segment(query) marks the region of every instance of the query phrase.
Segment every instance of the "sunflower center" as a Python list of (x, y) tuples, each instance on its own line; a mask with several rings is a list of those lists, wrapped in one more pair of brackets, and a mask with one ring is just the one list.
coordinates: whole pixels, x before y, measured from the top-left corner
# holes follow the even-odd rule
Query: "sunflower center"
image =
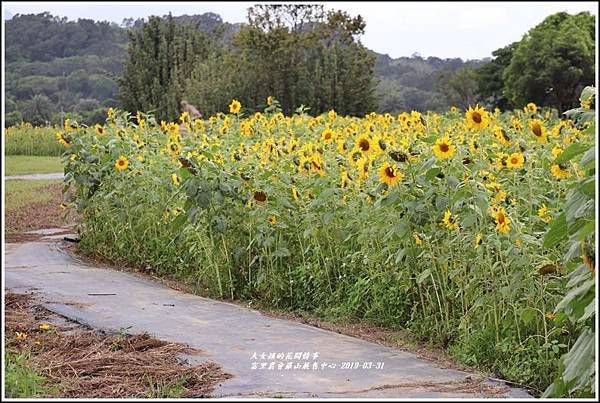
[(542, 135), (542, 130), (540, 125), (538, 124), (540, 123), (535, 122), (532, 126), (532, 131), (534, 134), (535, 135), (539, 137)]
[(499, 213), (497, 217), (498, 222), (499, 224), (503, 224), (505, 221), (504, 215), (501, 213)]
[(444, 153), (448, 152), (449, 150), (449, 145), (445, 143), (441, 143), (439, 146), (440, 151)]
[(514, 157), (512, 158), (511, 159), (511, 163), (513, 164), (517, 164), (518, 162), (518, 158)]
[(331, 133), (327, 132), (325, 135), (325, 139), (327, 140), (331, 139), (332, 136)]
[(482, 118), (480, 113), (476, 112), (473, 112), (472, 116), (472, 120), (476, 123), (478, 124), (482, 122)]
[(392, 167), (388, 167), (385, 169), (385, 173), (387, 177), (391, 178), (395, 178), (395, 172), (393, 168)]
[(121, 160), (120, 159), (118, 163), (120, 165), (118, 166), (122, 166), (125, 165), (125, 161)]
[(359, 148), (364, 152), (368, 151), (370, 147), (370, 144), (368, 140), (364, 140), (364, 139), (359, 142)]
[(264, 192), (260, 191), (254, 193), (254, 199), (260, 202), (264, 202), (267, 198), (267, 196)]

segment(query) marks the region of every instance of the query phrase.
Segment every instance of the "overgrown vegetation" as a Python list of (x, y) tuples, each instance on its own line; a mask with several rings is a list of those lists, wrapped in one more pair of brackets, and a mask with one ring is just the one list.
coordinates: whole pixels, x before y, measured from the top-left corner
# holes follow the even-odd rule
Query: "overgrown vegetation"
[(32, 368), (28, 363), (30, 353), (24, 351), (18, 352), (7, 350), (5, 352), (5, 381), (5, 396), (8, 398), (28, 398), (37, 397), (41, 395), (49, 395), (49, 389), (45, 384), (46, 378), (37, 371)]
[(55, 127), (35, 127), (28, 123), (21, 123), (21, 124), (9, 127), (4, 130), (4, 155), (43, 156), (51, 156), (58, 157), (62, 154), (63, 150), (60, 144), (56, 142), (56, 132), (60, 130), (61, 126)]
[(302, 113), (284, 117), (275, 98), (263, 113), (243, 117), (243, 106), (234, 101), (229, 105), (232, 114), (213, 116), (206, 121), (180, 116), (181, 125), (155, 121), (151, 115), (114, 112), (101, 131), (69, 128), (63, 134), (67, 177), (72, 189), (66, 199), (81, 213), (82, 249), (155, 269), (156, 273), (180, 276), (220, 298), (254, 299), (281, 309), (311, 311), (323, 316), (361, 319), (393, 328), (406, 328), (428, 341), (449, 347), (463, 362), (486, 369), (542, 392), (557, 373), (559, 357), (571, 347), (579, 333), (578, 328), (560, 319), (554, 308), (565, 294), (567, 281), (561, 258), (568, 247), (543, 248), (543, 237), (550, 224), (558, 219), (567, 190), (585, 174), (585, 168), (571, 161), (563, 164), (556, 158), (595, 143), (592, 133), (530, 103), (525, 112), (495, 114), (478, 107), (466, 113), (370, 115), (362, 119), (340, 116), (333, 111), (313, 118)]
[[(566, 295), (556, 307), (556, 311), (560, 313), (564, 321), (568, 320), (575, 327), (579, 337), (568, 353), (561, 357), (558, 376), (554, 383), (545, 391), (544, 397), (572, 396), (577, 397), (595, 397), (596, 371), (595, 364), (596, 352), (595, 335), (596, 305), (595, 284), (596, 286), (595, 259), (596, 254), (595, 213), (596, 164), (594, 143), (572, 148), (572, 152), (559, 157), (559, 162), (564, 164), (576, 159), (586, 172), (570, 189), (564, 204), (562, 213), (546, 235), (543, 246), (552, 247), (567, 240), (570, 247), (563, 260), (569, 271)], [(596, 91), (595, 87), (585, 87), (580, 98), (582, 107), (567, 112), (568, 116), (575, 120), (586, 129), (591, 136), (595, 136), (595, 111)]]

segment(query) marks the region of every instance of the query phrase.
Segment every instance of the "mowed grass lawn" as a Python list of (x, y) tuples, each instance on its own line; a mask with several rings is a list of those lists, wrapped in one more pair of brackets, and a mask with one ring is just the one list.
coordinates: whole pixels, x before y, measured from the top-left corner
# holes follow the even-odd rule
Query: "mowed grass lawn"
[(63, 165), (60, 157), (42, 156), (33, 156), (9, 155), (5, 157), (5, 169), (4, 174), (5, 176), (43, 173), (54, 173), (63, 172)]
[(52, 198), (52, 194), (48, 192), (40, 191), (40, 189), (53, 184), (58, 184), (62, 182), (59, 180), (7, 180), (5, 183), (5, 210), (8, 212), (22, 208), (30, 204), (47, 202)]

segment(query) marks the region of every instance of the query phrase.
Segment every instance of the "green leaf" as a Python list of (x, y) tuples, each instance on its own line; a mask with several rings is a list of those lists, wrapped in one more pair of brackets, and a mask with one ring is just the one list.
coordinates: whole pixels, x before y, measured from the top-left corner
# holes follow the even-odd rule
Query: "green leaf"
[(431, 275), (431, 271), (428, 269), (427, 269), (421, 273), (416, 280), (419, 285), (423, 283), (427, 277), (428, 277)]
[(562, 378), (567, 386), (572, 380), (576, 382), (572, 389), (581, 388), (587, 383), (591, 382), (591, 376), (595, 371), (595, 334), (586, 328), (581, 334), (571, 349), (564, 358), (564, 363), (565, 367)]
[(580, 161), (580, 163), (583, 167), (587, 169), (587, 165), (595, 160), (595, 147), (591, 147), (582, 157)]
[(399, 195), (400, 194), (396, 191), (394, 191), (380, 201), (381, 206), (388, 206), (392, 204), (398, 199)]
[(588, 144), (578, 143), (573, 143), (558, 156), (555, 161), (556, 164), (563, 164), (567, 162), (576, 156), (588, 150), (593, 145)]
[(578, 189), (581, 193), (591, 198), (595, 198), (595, 175), (591, 176), (582, 180)]
[(531, 308), (525, 308), (521, 310), (520, 315), (524, 323), (530, 323), (535, 317), (537, 312), (535, 309)]
[(474, 214), (468, 214), (464, 216), (464, 218), (460, 221), (460, 225), (464, 228), (469, 228), (473, 226), (477, 221), (477, 216)]
[(582, 241), (590, 234), (595, 230), (595, 219), (590, 220), (592, 221), (588, 221), (586, 225), (577, 232), (576, 237), (577, 240)]
[(544, 248), (551, 248), (555, 246), (560, 242), (565, 239), (566, 239), (568, 231), (565, 213), (563, 211), (559, 216), (554, 222), (549, 230), (546, 234), (544, 238), (543, 245)]
[(428, 170), (425, 175), (426, 179), (430, 181), (440, 172), (441, 172), (441, 168), (437, 167), (433, 167)]
[(436, 162), (436, 158), (434, 157), (432, 157), (421, 165), (420, 170), (422, 172), (427, 170), (432, 167), (435, 163)]
[(289, 250), (287, 248), (283, 247), (279, 247), (274, 253), (276, 257), (286, 257), (291, 256), (291, 254)]

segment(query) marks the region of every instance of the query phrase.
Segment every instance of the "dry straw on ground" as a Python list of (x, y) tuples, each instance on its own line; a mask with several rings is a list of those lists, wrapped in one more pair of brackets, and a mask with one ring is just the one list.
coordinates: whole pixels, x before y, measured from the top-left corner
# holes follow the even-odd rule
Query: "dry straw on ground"
[[(47, 382), (60, 392), (53, 397), (119, 398), (126, 397), (156, 397), (157, 385), (172, 387), (176, 385), (183, 391), (181, 397), (206, 397), (217, 383), (231, 376), (222, 372), (215, 363), (205, 363), (191, 367), (185, 365), (177, 355), (184, 353), (193, 353), (198, 351), (180, 344), (157, 340), (146, 334), (132, 336), (124, 334), (106, 335), (63, 320), (39, 305), (31, 295), (7, 293), (5, 298), (6, 310), (5, 322), (6, 348), (15, 351), (31, 350), (32, 354), (28, 363), (47, 378)], [(16, 332), (23, 332), (28, 335), (25, 341), (17, 341)], [(51, 322), (49, 330), (41, 330), (39, 324)]]

